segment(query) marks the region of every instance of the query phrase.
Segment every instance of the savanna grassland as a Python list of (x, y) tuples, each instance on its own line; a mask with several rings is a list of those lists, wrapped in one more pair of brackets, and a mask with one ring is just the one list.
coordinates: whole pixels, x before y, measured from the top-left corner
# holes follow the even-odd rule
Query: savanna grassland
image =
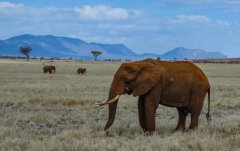
[[(25, 60), (12, 60), (0, 59), (0, 151), (73, 151), (126, 150), (130, 150), (193, 151), (235, 151), (240, 150), (240, 64), (197, 64), (206, 74), (209, 79), (211, 86), (211, 108), (212, 122), (208, 125), (205, 117), (207, 109), (207, 99), (205, 99), (203, 111), (200, 116), (199, 125), (199, 129), (185, 133), (179, 132), (171, 133), (177, 123), (178, 117), (176, 109), (162, 106), (160, 105), (157, 111), (156, 124), (156, 132), (151, 136), (146, 136), (141, 129), (138, 122), (137, 103), (137, 98), (130, 96), (124, 96), (120, 99), (114, 124), (107, 133), (103, 131), (108, 115), (108, 106), (94, 107), (94, 103), (106, 100), (108, 96), (108, 91), (114, 74), (120, 64), (115, 62), (82, 62), (73, 60), (69, 61), (64, 60), (49, 62), (56, 66), (56, 74), (42, 74), (43, 63), (47, 65), (48, 61), (31, 60), (28, 62)], [(86, 67), (87, 71), (85, 75), (77, 75), (77, 67)], [(187, 126), (189, 123), (189, 117), (188, 115)]]

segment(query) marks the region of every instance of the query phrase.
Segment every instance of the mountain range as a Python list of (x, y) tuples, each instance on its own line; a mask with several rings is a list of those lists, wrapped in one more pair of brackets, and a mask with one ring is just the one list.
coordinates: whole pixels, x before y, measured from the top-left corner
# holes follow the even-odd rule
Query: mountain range
[(66, 58), (70, 58), (68, 57), (87, 60), (92, 60), (93, 58), (91, 51), (96, 50), (100, 51), (103, 53), (97, 57), (101, 60), (106, 59), (129, 59), (136, 60), (146, 58), (155, 58), (159, 57), (159, 58), (168, 60), (171, 59), (196, 59), (219, 58), (225, 58), (225, 56), (218, 52), (208, 52), (203, 50), (197, 49), (190, 49), (182, 47), (179, 47), (169, 51), (161, 55), (160, 54), (150, 53), (138, 54), (123, 44), (105, 44), (97, 43), (93, 42), (89, 43), (80, 39), (74, 38), (54, 36), (52, 35), (35, 35), (25, 34), (9, 38), (5, 40), (0, 40), (0, 55), (17, 56), (22, 55), (18, 49), (22, 46), (30, 46), (32, 49), (30, 56), (39, 57), (49, 57)]

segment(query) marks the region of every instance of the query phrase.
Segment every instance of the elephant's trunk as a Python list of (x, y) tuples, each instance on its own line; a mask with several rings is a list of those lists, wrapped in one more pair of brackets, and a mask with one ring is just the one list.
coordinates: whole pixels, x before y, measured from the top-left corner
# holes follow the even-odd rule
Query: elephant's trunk
[[(108, 101), (114, 99), (112, 98), (116, 98), (116, 96), (120, 96), (117, 99), (117, 100), (110, 104), (108, 104), (109, 108), (109, 113), (108, 120), (106, 124), (104, 129), (105, 131), (111, 126), (114, 121), (116, 113), (116, 112), (118, 101), (119, 98), (122, 93), (123, 92), (118, 92), (118, 90), (116, 90), (116, 81), (113, 81), (110, 89), (109, 94)], [(118, 88), (120, 87), (118, 86), (117, 86)]]
[(116, 110), (118, 102), (117, 100), (116, 102), (109, 104), (109, 113), (108, 120), (106, 124), (104, 129), (105, 131), (111, 126), (114, 121), (116, 113)]
[(116, 111), (118, 101), (121, 95), (115, 95), (118, 93), (116, 93), (110, 89), (110, 91), (109, 96), (107, 101), (98, 103), (95, 103), (95, 106), (100, 106), (108, 104), (109, 106), (109, 113), (108, 120), (105, 126), (104, 130), (106, 131), (112, 124), (114, 122)]
[(108, 101), (107, 101), (108, 103), (104, 102), (106, 103), (95, 104), (97, 105), (106, 104), (108, 104), (109, 110), (108, 120), (105, 126), (104, 130), (106, 131), (113, 123), (115, 118), (117, 106), (119, 98), (122, 94), (124, 94), (125, 87), (124, 83), (120, 82), (119, 82), (118, 78), (119, 80), (118, 74), (116, 73), (112, 82), (109, 92)]

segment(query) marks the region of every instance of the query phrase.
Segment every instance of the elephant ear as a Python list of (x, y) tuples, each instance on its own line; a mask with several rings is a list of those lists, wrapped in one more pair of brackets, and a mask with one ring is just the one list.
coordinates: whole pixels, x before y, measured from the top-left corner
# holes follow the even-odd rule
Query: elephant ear
[(155, 66), (151, 65), (148, 66), (142, 67), (141, 70), (140, 70), (134, 86), (133, 91), (133, 96), (139, 96), (144, 94), (148, 92), (149, 90), (157, 85), (161, 78), (161, 73)]

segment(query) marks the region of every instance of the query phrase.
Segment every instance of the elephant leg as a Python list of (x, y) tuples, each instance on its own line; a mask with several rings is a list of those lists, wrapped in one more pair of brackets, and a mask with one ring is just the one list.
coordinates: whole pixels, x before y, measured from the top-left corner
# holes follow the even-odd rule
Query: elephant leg
[(204, 93), (197, 93), (199, 94), (194, 96), (196, 96), (194, 101), (193, 102), (195, 103), (192, 103), (191, 116), (191, 120), (189, 128), (190, 130), (193, 129), (197, 128), (198, 126), (199, 116), (201, 112), (203, 105), (204, 100), (206, 93), (207, 92), (202, 92)]
[(175, 131), (180, 130), (185, 130), (186, 118), (189, 112), (189, 110), (185, 107), (179, 107), (177, 108), (178, 112), (179, 118), (177, 126), (175, 129)]
[(198, 123), (199, 117), (201, 110), (200, 112), (198, 111), (195, 111), (191, 112), (191, 122), (189, 128), (190, 130), (194, 129), (198, 127)]
[(151, 134), (155, 129), (155, 120), (156, 110), (158, 106), (159, 105), (155, 103), (150, 100), (146, 99), (145, 102), (145, 108), (146, 124), (146, 131), (147, 131)]
[(146, 119), (145, 110), (144, 101), (140, 96), (138, 99), (138, 109), (139, 121), (140, 125), (144, 132), (146, 131)]

